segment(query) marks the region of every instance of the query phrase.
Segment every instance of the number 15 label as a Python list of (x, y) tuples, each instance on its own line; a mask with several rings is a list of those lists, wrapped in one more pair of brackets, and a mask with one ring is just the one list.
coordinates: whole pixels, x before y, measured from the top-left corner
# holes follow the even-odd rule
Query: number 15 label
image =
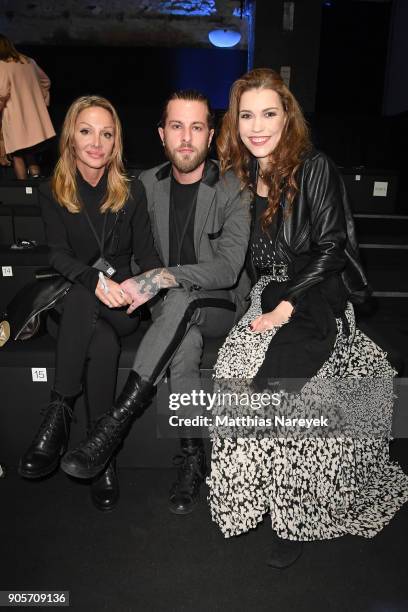
[(47, 382), (47, 369), (45, 368), (31, 368), (32, 374), (32, 378), (33, 382)]

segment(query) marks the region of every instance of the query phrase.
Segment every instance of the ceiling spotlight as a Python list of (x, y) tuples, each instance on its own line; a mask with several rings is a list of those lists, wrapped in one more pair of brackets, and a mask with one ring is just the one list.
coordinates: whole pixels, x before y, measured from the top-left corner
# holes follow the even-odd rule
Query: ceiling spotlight
[(240, 42), (241, 38), (241, 34), (239, 31), (232, 29), (223, 29), (215, 29), (208, 33), (208, 38), (213, 46), (226, 48), (235, 46)]

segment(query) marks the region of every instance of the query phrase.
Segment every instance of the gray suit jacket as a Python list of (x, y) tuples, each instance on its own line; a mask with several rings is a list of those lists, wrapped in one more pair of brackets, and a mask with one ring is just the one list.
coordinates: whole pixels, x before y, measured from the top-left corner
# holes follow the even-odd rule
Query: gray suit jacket
[[(246, 298), (250, 289), (250, 280), (243, 270), (250, 232), (250, 214), (249, 210), (250, 198), (248, 192), (242, 191), (238, 180), (232, 172), (228, 172), (221, 178), (217, 162), (211, 160), (207, 160), (198, 193), (194, 225), (194, 242), (197, 264), (177, 266), (169, 268), (181, 286), (191, 290), (213, 290), (226, 289), (230, 291), (231, 298), (237, 305), (238, 311), (242, 313), (246, 308)], [(146, 189), (147, 201), (156, 248), (165, 266), (169, 265), (169, 218), (171, 175), (171, 162), (142, 172), (139, 177)]]

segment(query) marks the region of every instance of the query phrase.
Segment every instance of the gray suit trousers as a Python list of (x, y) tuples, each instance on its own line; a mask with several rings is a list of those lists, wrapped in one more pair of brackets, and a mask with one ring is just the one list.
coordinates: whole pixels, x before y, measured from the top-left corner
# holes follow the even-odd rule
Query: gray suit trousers
[(136, 355), (133, 368), (144, 380), (149, 380), (156, 384), (162, 379), (168, 367), (170, 371), (171, 389), (173, 393), (184, 393), (200, 387), (200, 366), (203, 343), (203, 337), (218, 337), (226, 335), (242, 313), (231, 300), (230, 293), (225, 290), (203, 291), (189, 291), (183, 288), (175, 288), (167, 291), (166, 295), (152, 308), (153, 323), (144, 335)]

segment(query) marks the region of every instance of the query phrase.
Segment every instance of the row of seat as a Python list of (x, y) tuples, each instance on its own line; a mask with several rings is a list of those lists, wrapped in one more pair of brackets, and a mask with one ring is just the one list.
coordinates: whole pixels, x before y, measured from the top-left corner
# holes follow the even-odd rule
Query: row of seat
[[(0, 413), (0, 461), (14, 466), (28, 444), (40, 421), (40, 409), (47, 404), (54, 377), (55, 367), (55, 341), (43, 331), (39, 336), (26, 341), (8, 341), (0, 351), (0, 391), (2, 399)], [(6, 316), (7, 305), (18, 291), (27, 284), (33, 281), (37, 270), (48, 266), (48, 256), (38, 198), (38, 182), (17, 183), (13, 181), (2, 181), (0, 186), (0, 313)], [(119, 465), (126, 467), (170, 467), (172, 456), (178, 447), (176, 430), (160, 429), (160, 420), (157, 416), (158, 398), (156, 397), (152, 404), (133, 429), (118, 459)], [(150, 321), (143, 321), (140, 330), (122, 340), (122, 351), (119, 363), (117, 388), (122, 387), (130, 370), (135, 352)], [(86, 428), (86, 403), (81, 395), (76, 403), (77, 422), (73, 424), (71, 434), (72, 445), (76, 443), (84, 436)], [(207, 340), (203, 351), (202, 376), (211, 376), (211, 368), (215, 362), (217, 351), (224, 338)], [(167, 387), (166, 383), (161, 386), (159, 396), (165, 398)], [(159, 438), (170, 434), (172, 437)], [(34, 241), (36, 246), (29, 246)]]
[[(0, 351), (0, 389), (2, 398), (0, 416), (0, 459), (14, 464), (29, 441), (39, 421), (39, 409), (47, 402), (54, 375), (54, 342), (47, 334), (24, 342), (8, 342)], [(33, 280), (37, 269), (48, 265), (43, 226), (41, 220), (38, 197), (38, 182), (18, 183), (14, 181), (2, 181), (0, 185), (0, 312), (4, 312), (10, 300), (21, 287)], [(369, 279), (377, 297), (383, 304), (392, 300), (404, 305), (408, 297), (408, 277), (400, 271), (406, 268), (408, 254), (407, 237), (408, 217), (390, 212), (356, 212), (355, 218), (362, 256), (368, 270)], [(171, 439), (158, 439), (156, 411), (157, 402), (150, 408), (132, 432), (120, 457), (120, 464), (126, 466), (148, 466), (157, 467), (168, 466), (175, 447), (175, 441)], [(124, 382), (131, 366), (133, 357), (148, 322), (144, 322), (142, 329), (124, 340), (118, 375), (118, 390)], [(202, 366), (204, 375), (209, 376), (219, 347), (223, 339), (210, 340), (205, 343)], [(72, 435), (73, 443), (83, 436), (85, 428), (85, 407), (82, 397), (77, 402), (78, 425), (74, 425)], [(24, 248), (22, 241), (35, 241), (39, 244), (32, 248)], [(387, 196), (372, 196), (379, 199)]]

